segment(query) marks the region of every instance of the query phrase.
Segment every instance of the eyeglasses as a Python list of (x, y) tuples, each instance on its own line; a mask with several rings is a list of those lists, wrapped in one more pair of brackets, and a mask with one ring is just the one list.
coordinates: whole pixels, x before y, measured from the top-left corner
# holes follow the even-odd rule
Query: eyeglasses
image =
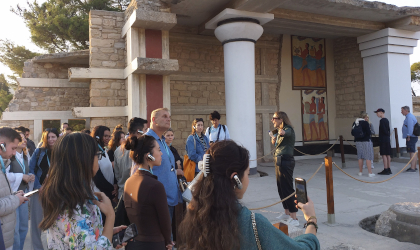
[(102, 151), (99, 151), (94, 155), (98, 156), (98, 160), (101, 160), (103, 155)]
[(272, 120), (281, 120), (281, 118), (276, 117), (272, 117)]

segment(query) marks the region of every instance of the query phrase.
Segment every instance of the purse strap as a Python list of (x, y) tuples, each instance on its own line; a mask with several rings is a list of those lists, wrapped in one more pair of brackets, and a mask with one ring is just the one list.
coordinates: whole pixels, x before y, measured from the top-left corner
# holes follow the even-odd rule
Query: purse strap
[(123, 199), (124, 194), (122, 194), (119, 200), (119, 201), (114, 209), (114, 212), (118, 212), (117, 211), (122, 199)]
[(257, 227), (255, 217), (255, 213), (251, 212), (251, 217), (253, 230), (256, 242), (258, 249), (258, 250), (262, 250), (261, 244), (259, 239)]

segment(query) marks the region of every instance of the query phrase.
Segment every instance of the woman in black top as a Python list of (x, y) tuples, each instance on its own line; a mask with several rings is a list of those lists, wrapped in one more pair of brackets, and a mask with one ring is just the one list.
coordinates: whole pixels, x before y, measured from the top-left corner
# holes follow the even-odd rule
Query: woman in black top
[(119, 130), (115, 130), (112, 135), (112, 137), (108, 144), (108, 152), (107, 150), (108, 155), (113, 167), (114, 167), (114, 153), (117, 148), (126, 140), (125, 138), (125, 134), (123, 131)]
[(172, 143), (174, 139), (174, 133), (171, 127), (164, 133), (166, 143), (170, 148), (170, 149), (174, 156), (175, 160), (177, 166), (175, 167), (178, 169), (183, 169), (183, 160), (180, 156), (176, 149), (172, 146)]

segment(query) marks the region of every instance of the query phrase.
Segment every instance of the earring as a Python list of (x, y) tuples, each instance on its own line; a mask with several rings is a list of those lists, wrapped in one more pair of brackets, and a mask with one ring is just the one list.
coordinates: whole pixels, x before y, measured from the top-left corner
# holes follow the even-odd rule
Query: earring
[(242, 187), (243, 187), (241, 182), (238, 176), (236, 175), (234, 175), (233, 178), (236, 182), (236, 187), (237, 185), (238, 189), (242, 189)]

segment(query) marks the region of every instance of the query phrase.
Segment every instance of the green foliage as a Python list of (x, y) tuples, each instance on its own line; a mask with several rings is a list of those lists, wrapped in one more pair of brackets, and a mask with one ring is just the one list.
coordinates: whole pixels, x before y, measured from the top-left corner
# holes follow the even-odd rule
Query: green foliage
[(9, 91), (8, 83), (6, 79), (5, 78), (4, 74), (0, 74), (0, 117), (2, 113), (2, 112), (7, 108), (10, 101), (12, 100), (13, 96)]
[(31, 40), (38, 46), (52, 53), (57, 52), (62, 52), (72, 50), (80, 50), (89, 48), (89, 22), (88, 24), (90, 10), (124, 11), (130, 1), (128, 0), (48, 0), (44, 3), (40, 4), (35, 0), (32, 3), (28, 1), (28, 8), (23, 8), (17, 5), (16, 9), (12, 9), (13, 12), (21, 16), (24, 20), (31, 33)]
[(411, 80), (412, 82), (419, 81), (420, 79), (420, 62), (416, 62), (411, 65)]

